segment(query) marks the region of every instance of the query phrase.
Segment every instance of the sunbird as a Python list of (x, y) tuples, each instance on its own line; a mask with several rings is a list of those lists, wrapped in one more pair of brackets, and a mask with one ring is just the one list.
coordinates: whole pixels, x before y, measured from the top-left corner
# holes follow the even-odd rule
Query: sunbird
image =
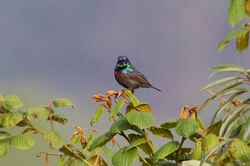
[(146, 78), (143, 74), (136, 70), (136, 69), (130, 62), (127, 56), (119, 56), (114, 70), (114, 75), (117, 82), (122, 86), (130, 90), (131, 90), (132, 93), (134, 93), (134, 90), (138, 88), (152, 88), (156, 90), (161, 91), (161, 90), (153, 86)]

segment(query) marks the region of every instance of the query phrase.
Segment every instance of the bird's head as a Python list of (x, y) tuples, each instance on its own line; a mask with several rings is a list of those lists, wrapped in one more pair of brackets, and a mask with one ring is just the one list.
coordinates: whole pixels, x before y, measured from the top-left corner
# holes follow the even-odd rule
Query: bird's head
[(128, 58), (129, 57), (123, 56), (119, 56), (117, 60), (116, 67), (116, 68), (121, 69), (128, 67), (131, 67), (132, 66)]

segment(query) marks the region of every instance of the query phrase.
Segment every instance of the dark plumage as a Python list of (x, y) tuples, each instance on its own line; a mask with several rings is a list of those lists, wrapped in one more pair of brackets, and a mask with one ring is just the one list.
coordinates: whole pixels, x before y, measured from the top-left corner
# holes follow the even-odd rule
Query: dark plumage
[(134, 92), (134, 89), (141, 88), (151, 88), (161, 91), (161, 90), (153, 86), (152, 85), (146, 78), (143, 74), (136, 70), (130, 62), (128, 58), (125, 56), (119, 56), (115, 67), (114, 73), (116, 81), (121, 85), (126, 88)]

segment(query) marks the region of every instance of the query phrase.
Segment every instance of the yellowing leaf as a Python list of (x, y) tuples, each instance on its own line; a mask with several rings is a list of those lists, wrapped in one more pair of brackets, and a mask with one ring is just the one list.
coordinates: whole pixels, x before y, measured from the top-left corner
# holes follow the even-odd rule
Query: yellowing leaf
[(35, 142), (33, 138), (29, 136), (25, 135), (15, 135), (17, 136), (13, 136), (12, 139), (11, 144), (15, 147), (22, 150), (27, 150), (34, 146)]
[(10, 111), (11, 110), (17, 109), (22, 107), (23, 105), (23, 104), (19, 98), (18, 96), (14, 95), (8, 95), (10, 96), (6, 96), (4, 100), (3, 106), (5, 109)]

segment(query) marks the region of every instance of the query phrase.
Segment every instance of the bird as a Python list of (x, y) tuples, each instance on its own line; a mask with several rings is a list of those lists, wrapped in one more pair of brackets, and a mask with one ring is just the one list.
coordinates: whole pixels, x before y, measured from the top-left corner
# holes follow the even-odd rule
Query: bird
[(152, 88), (158, 91), (162, 91), (161, 90), (153, 86), (147, 79), (143, 74), (136, 70), (136, 69), (130, 62), (129, 58), (125, 56), (119, 56), (114, 70), (114, 75), (116, 80), (119, 84), (125, 88), (129, 89), (133, 94), (134, 92), (134, 90), (138, 88)]

